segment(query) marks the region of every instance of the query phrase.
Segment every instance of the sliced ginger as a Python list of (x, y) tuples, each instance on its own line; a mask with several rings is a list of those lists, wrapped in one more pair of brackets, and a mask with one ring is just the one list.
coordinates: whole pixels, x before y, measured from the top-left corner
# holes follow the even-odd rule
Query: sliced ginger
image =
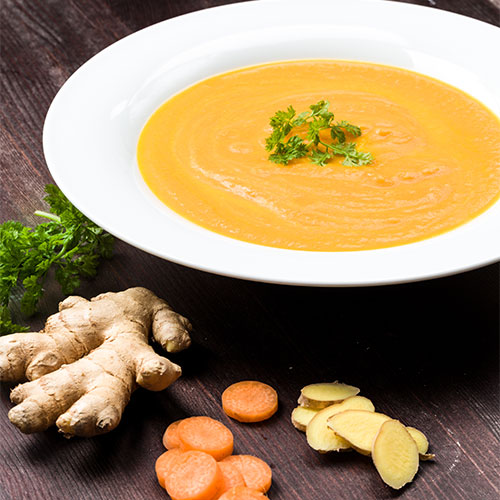
[(307, 426), (313, 417), (317, 414), (319, 410), (314, 410), (306, 407), (298, 406), (292, 411), (291, 418), (292, 423), (294, 427), (303, 432), (307, 432), (306, 431)]
[(11, 400), (17, 405), (10, 410), (8, 419), (24, 433), (40, 432), (55, 424), (67, 438), (75, 435), (88, 437), (108, 432), (116, 427), (133, 391), (139, 386), (155, 391), (163, 390), (181, 375), (180, 367), (154, 352), (148, 342), (151, 329), (153, 338), (168, 352), (176, 352), (189, 346), (189, 321), (173, 311), (167, 303), (145, 288), (133, 288), (117, 293), (104, 293), (90, 300), (72, 295), (59, 304), (59, 312), (49, 317), (43, 330), (39, 332), (11, 334), (0, 338), (0, 381), (20, 381), (27, 378), (29, 382), (17, 386), (11, 393)]
[(373, 441), (381, 426), (384, 422), (390, 420), (390, 417), (380, 413), (363, 410), (352, 409), (338, 413), (330, 417), (327, 424), (330, 429), (350, 443), (356, 450), (363, 454), (370, 455)]
[[(327, 423), (328, 427), (349, 442), (355, 450), (364, 455), (370, 455), (373, 441), (382, 424), (386, 421), (392, 419), (388, 416), (380, 413), (375, 413), (368, 415), (362, 412), (349, 412), (345, 411), (346, 415), (329, 418)], [(434, 454), (427, 454), (428, 446), (428, 441), (425, 435), (420, 431), (412, 427), (408, 427), (407, 430), (416, 443), (421, 460), (428, 460), (434, 458)], [(351, 410), (358, 410), (358, 408), (354, 408)], [(359, 410), (364, 410), (360, 407)]]
[(307, 442), (311, 448), (323, 453), (334, 451), (346, 450), (351, 448), (351, 444), (329, 428), (328, 422), (331, 417), (351, 409), (363, 410), (367, 412), (374, 412), (374, 407), (370, 400), (361, 396), (353, 396), (340, 403), (332, 405), (318, 412), (311, 420), (307, 426), (306, 431)]
[(419, 464), (419, 455), (417, 445), (405, 426), (398, 421), (390, 419), (384, 422), (380, 427), (373, 442), (372, 449), (372, 458), (376, 468), (384, 482), (395, 489), (400, 489), (406, 484), (412, 481), (418, 470)]
[[(308, 443), (312, 448), (322, 453), (354, 449), (364, 455), (371, 455), (374, 463), (384, 482), (393, 488), (399, 489), (412, 480), (418, 469), (419, 460), (434, 459), (434, 454), (427, 453), (429, 444), (425, 435), (420, 431), (412, 427), (407, 427), (386, 415), (376, 412), (370, 400), (358, 395), (359, 389), (336, 382), (330, 383), (313, 384), (303, 388), (299, 400), (300, 406), (294, 409), (291, 416), (292, 423), (299, 430), (305, 430)], [(339, 397), (339, 401), (321, 409), (325, 403)], [(355, 395), (345, 396), (350, 393)]]
[(350, 397), (357, 395), (360, 391), (358, 388), (337, 382), (331, 383), (320, 383), (308, 385), (301, 390), (301, 394), (298, 401), (298, 405), (314, 409), (319, 410), (340, 402)]
[(411, 427), (406, 427), (407, 430), (416, 443), (419, 454), (420, 460), (425, 461), (434, 459), (435, 455), (431, 453), (427, 453), (429, 445), (428, 439), (422, 432), (415, 428)]

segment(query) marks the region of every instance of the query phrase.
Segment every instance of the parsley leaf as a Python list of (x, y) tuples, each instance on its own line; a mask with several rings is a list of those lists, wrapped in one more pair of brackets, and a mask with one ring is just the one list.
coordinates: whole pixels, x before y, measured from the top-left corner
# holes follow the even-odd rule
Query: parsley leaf
[(325, 166), (330, 159), (331, 159), (333, 155), (327, 151), (322, 151), (318, 149), (313, 149), (310, 156), (312, 162), (320, 166)]
[(268, 157), (275, 163), (286, 165), (293, 159), (304, 157), (308, 154), (308, 148), (306, 143), (298, 135), (294, 135), (285, 142), (283, 141), (278, 142), (274, 148), (274, 152)]
[(27, 227), (17, 221), (8, 221), (0, 225), (0, 334), (26, 331), (26, 327), (12, 324), (9, 308), (9, 302), (15, 292), (22, 291), (20, 305), (22, 314), (29, 316), (34, 313), (44, 292), (44, 283), (50, 269), (54, 269), (55, 278), (60, 283), (63, 294), (71, 294), (79, 286), (81, 277), (94, 277), (101, 258), (108, 258), (112, 255), (114, 238), (87, 218), (75, 207), (70, 202), (56, 186), (48, 185), (44, 188), (47, 193), (45, 200), (50, 206), (51, 212), (38, 211), (34, 213), (49, 220), (33, 228)]
[[(268, 159), (277, 164), (287, 165), (292, 160), (308, 156), (312, 163), (322, 166), (326, 165), (335, 155), (344, 156), (343, 165), (350, 166), (359, 166), (369, 164), (374, 160), (371, 153), (358, 151), (354, 142), (347, 142), (347, 136), (358, 137), (362, 134), (360, 127), (343, 120), (338, 122), (334, 122), (334, 115), (329, 109), (329, 102), (321, 99), (319, 102), (310, 106), (310, 111), (303, 112), (297, 115), (293, 106), (289, 106), (286, 111), (277, 111), (270, 120), (270, 124), (273, 130), (271, 134), (266, 140), (266, 150), (271, 152)], [(294, 128), (302, 127), (307, 124), (308, 129), (305, 133), (305, 139), (298, 135), (289, 135)], [(323, 131), (330, 130), (331, 142), (325, 142)]]

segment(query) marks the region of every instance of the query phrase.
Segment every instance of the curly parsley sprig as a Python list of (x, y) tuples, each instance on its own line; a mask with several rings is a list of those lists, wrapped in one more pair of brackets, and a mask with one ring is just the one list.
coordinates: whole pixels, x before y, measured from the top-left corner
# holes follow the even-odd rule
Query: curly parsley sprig
[(54, 269), (55, 278), (60, 284), (64, 294), (71, 294), (79, 286), (81, 277), (94, 277), (101, 257), (108, 258), (112, 255), (114, 241), (113, 237), (91, 221), (75, 208), (55, 185), (47, 185), (44, 190), (48, 193), (44, 200), (51, 206), (51, 213), (38, 210), (35, 214), (50, 220), (33, 228), (27, 227), (17, 221), (8, 221), (0, 225), (0, 334), (27, 331), (26, 327), (13, 324), (8, 306), (14, 291), (22, 288), (22, 297), (20, 302), (21, 312), (28, 317), (33, 314), (44, 291), (44, 283), (50, 269)]
[[(371, 153), (357, 151), (355, 143), (347, 141), (347, 136), (359, 137), (362, 129), (343, 120), (335, 122), (333, 113), (329, 111), (329, 101), (322, 100), (309, 107), (310, 111), (306, 111), (297, 115), (293, 106), (289, 106), (286, 111), (277, 111), (270, 121), (272, 133), (266, 140), (266, 150), (271, 152), (268, 158), (274, 163), (286, 165), (291, 161), (298, 158), (307, 157), (315, 164), (323, 166), (332, 158), (337, 155), (345, 157), (342, 163), (347, 166), (359, 166), (369, 164), (374, 160)], [(290, 135), (293, 129), (307, 125), (308, 127), (305, 139), (297, 135)], [(323, 130), (329, 130), (331, 142), (325, 142), (321, 135)]]

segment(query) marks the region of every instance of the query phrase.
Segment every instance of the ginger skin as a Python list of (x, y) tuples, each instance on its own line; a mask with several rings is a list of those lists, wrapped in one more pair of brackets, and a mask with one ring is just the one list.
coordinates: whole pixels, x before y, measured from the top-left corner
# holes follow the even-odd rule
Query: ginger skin
[(191, 325), (187, 319), (174, 312), (167, 303), (145, 288), (139, 287), (116, 293), (105, 293), (89, 300), (76, 296), (70, 296), (59, 304), (59, 312), (49, 317), (42, 332), (20, 333), (0, 337), (0, 381), (12, 382), (30, 380), (12, 389), (11, 400), (17, 405), (9, 411), (9, 418), (24, 434), (42, 431), (55, 424), (66, 437), (77, 436), (89, 437), (108, 432), (116, 427), (133, 391), (139, 386), (154, 391), (163, 390), (181, 375), (181, 367), (158, 355), (148, 343), (150, 329), (153, 337), (167, 352), (176, 352), (189, 347)]

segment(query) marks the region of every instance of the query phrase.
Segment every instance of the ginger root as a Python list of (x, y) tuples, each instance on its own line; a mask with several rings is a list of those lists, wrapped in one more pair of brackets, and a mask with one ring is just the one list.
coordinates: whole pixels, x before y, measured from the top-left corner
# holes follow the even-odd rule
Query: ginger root
[(30, 380), (14, 388), (10, 399), (17, 405), (10, 410), (9, 418), (24, 434), (42, 431), (55, 424), (67, 438), (75, 435), (88, 437), (108, 432), (116, 427), (133, 391), (139, 386), (154, 391), (163, 390), (181, 375), (181, 368), (167, 359), (157, 354), (148, 343), (150, 329), (153, 337), (167, 352), (176, 352), (189, 347), (191, 325), (187, 319), (174, 312), (167, 303), (145, 288), (132, 288), (118, 293), (105, 293), (89, 300), (76, 296), (70, 296), (59, 304), (59, 312), (49, 317), (43, 330), (39, 332), (11, 334), (0, 338), (0, 381)]

